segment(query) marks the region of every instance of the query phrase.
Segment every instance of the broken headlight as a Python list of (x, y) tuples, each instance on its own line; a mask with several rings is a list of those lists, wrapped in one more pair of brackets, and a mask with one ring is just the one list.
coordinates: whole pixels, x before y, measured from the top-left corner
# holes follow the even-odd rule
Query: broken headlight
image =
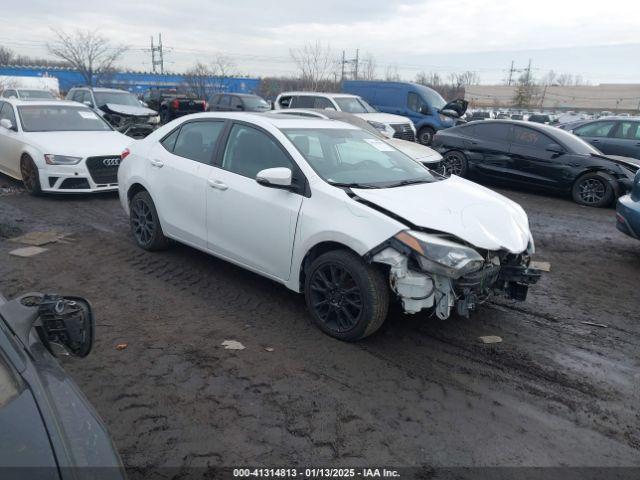
[(427, 233), (416, 231), (404, 231), (397, 234), (394, 238), (415, 252), (421, 268), (426, 272), (444, 275), (448, 277), (456, 279), (470, 272), (477, 270), (483, 266), (484, 260), (480, 254), (471, 248)]

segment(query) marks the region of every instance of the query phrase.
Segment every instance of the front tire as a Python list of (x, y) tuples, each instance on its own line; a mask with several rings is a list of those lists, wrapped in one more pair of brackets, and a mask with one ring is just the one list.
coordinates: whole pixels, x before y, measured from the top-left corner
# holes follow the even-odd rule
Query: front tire
[(168, 248), (169, 240), (164, 235), (154, 203), (151, 197), (147, 191), (142, 191), (135, 194), (130, 202), (130, 224), (132, 233), (138, 246), (149, 251), (156, 251)]
[(435, 134), (435, 130), (430, 127), (424, 127), (419, 130), (418, 135), (418, 142), (423, 145), (430, 146), (433, 140)]
[(22, 156), (20, 164), (20, 170), (23, 184), (25, 189), (30, 195), (37, 196), (41, 195), (42, 193), (38, 168), (33, 160), (30, 156), (26, 154)]
[(606, 207), (612, 203), (614, 196), (613, 188), (607, 174), (593, 172), (587, 173), (578, 178), (574, 184), (572, 190), (572, 197), (575, 202), (581, 205), (599, 208)]
[(376, 267), (366, 263), (358, 256), (346, 250), (334, 250), (321, 255), (312, 262), (306, 275), (304, 289), (307, 306), (317, 326), (328, 335), (344, 341), (356, 341), (370, 335), (380, 328), (387, 316), (389, 301), (389, 289), (383, 273)]

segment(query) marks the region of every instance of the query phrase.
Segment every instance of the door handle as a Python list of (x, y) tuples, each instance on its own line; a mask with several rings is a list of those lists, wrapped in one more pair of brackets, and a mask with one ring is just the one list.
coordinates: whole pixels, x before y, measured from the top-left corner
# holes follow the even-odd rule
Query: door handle
[(591, 139), (591, 143), (600, 143), (600, 141), (596, 139), (592, 140)]
[(155, 167), (160, 168), (162, 168), (164, 165), (164, 163), (158, 160), (150, 160), (150, 164)]
[(224, 182), (218, 181), (220, 180), (209, 179), (208, 182), (209, 186), (216, 189), (223, 191), (228, 189), (228, 184), (227, 186)]

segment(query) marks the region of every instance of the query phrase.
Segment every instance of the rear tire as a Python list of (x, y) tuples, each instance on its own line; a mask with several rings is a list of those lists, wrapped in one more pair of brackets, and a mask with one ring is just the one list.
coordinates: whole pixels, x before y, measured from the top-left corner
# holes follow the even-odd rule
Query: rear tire
[(575, 182), (572, 189), (572, 197), (575, 202), (582, 205), (599, 208), (605, 207), (611, 204), (614, 198), (614, 193), (609, 176), (603, 173), (594, 172), (587, 173), (578, 178)]
[(419, 130), (418, 135), (418, 142), (423, 145), (430, 146), (433, 140), (433, 136), (435, 135), (435, 130), (430, 127), (424, 127)]
[(449, 151), (444, 154), (442, 162), (443, 166), (444, 175), (448, 177), (451, 175), (456, 175), (462, 177), (466, 177), (468, 172), (468, 162), (466, 156), (462, 152), (458, 151)]
[(33, 160), (30, 156), (26, 154), (22, 156), (20, 164), (20, 171), (23, 184), (26, 191), (33, 196), (38, 196), (42, 194), (39, 173), (38, 169)]
[(334, 250), (321, 255), (312, 262), (307, 272), (304, 288), (307, 306), (317, 326), (328, 335), (344, 341), (356, 341), (372, 334), (380, 328), (387, 316), (389, 303), (389, 289), (383, 273), (376, 267), (366, 263), (354, 253), (344, 250)]
[(164, 236), (155, 205), (151, 197), (147, 191), (142, 191), (135, 194), (131, 200), (129, 205), (130, 209), (130, 224), (132, 233), (136, 242), (139, 247), (149, 251), (156, 251), (166, 249), (169, 243), (169, 239)]

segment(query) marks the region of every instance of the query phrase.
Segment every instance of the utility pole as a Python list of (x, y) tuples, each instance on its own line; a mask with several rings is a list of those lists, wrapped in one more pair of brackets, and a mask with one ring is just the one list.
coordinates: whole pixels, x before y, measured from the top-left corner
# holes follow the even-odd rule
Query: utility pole
[(358, 78), (359, 57), (359, 49), (357, 49), (356, 52), (355, 64), (354, 69), (354, 80), (357, 80)]
[(515, 70), (514, 69), (514, 62), (512, 59), (510, 70), (509, 68), (508, 86), (511, 86), (512, 82), (512, 77)]
[(163, 49), (161, 33), (158, 36), (158, 45), (154, 47), (154, 39), (151, 35), (151, 47), (152, 65), (152, 69), (153, 73), (157, 73), (156, 67), (160, 67), (160, 73), (164, 75), (164, 66)]
[(359, 61), (359, 49), (357, 49), (355, 58), (351, 59), (346, 59), (345, 53), (344, 49), (342, 54), (341, 69), (341, 83), (345, 78), (345, 65), (349, 64), (353, 66), (350, 70), (350, 74), (353, 79), (358, 79)]

